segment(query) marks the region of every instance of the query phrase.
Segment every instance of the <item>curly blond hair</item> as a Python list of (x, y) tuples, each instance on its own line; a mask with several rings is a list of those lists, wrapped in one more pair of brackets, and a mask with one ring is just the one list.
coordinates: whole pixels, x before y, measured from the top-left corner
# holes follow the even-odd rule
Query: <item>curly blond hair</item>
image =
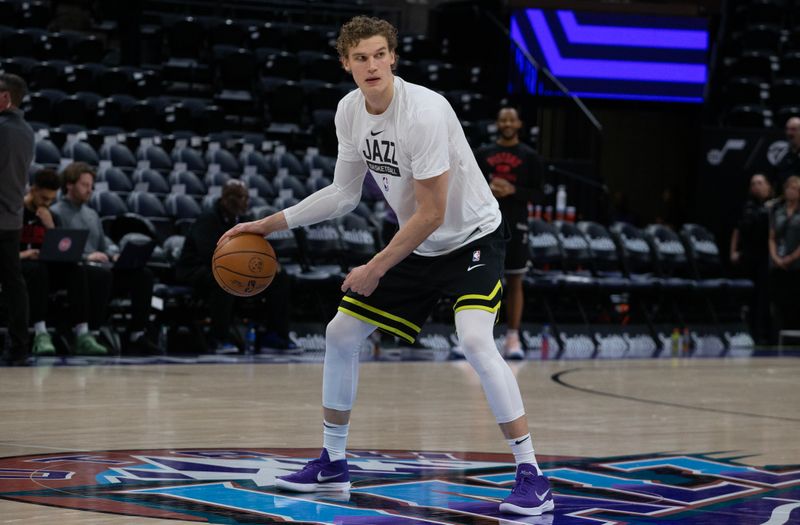
[(340, 58), (347, 58), (350, 49), (358, 44), (361, 40), (376, 36), (382, 36), (386, 38), (387, 44), (390, 52), (395, 52), (398, 44), (397, 29), (389, 22), (379, 18), (360, 15), (353, 18), (343, 25), (336, 41), (336, 48)]

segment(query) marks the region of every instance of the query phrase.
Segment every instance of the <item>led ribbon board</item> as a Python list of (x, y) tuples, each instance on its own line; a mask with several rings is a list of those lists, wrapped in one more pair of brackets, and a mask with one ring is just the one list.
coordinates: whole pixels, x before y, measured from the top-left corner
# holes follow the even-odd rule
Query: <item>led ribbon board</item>
[(561, 93), (549, 83), (529, 64), (520, 48), (525, 50), (550, 71), (575, 95), (588, 98), (625, 99), (673, 102), (702, 103), (708, 72), (709, 31), (707, 19), (697, 17), (674, 17), (586, 12), (562, 10), (523, 9), (513, 11), (510, 24), (513, 58), (510, 91), (546, 95), (557, 95)]

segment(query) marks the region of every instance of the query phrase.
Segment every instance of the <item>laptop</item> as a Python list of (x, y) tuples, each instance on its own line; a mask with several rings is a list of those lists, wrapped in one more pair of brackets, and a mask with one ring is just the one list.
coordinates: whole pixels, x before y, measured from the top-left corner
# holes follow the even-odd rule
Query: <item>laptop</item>
[(46, 230), (41, 248), (39, 254), (39, 260), (50, 262), (78, 262), (82, 259), (84, 248), (89, 236), (89, 230), (83, 229), (54, 228)]
[(112, 266), (117, 269), (139, 269), (146, 265), (157, 243), (151, 240), (146, 242), (134, 241), (126, 242), (119, 256)]

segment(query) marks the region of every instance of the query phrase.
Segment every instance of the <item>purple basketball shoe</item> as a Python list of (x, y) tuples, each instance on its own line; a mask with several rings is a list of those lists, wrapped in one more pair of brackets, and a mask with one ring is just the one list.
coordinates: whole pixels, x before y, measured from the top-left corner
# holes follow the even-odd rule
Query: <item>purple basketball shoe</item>
[(298, 472), (276, 478), (276, 488), (298, 492), (347, 491), (351, 487), (348, 466), (346, 460), (331, 461), (327, 451), (323, 448), (320, 458), (310, 461)]
[(515, 484), (511, 493), (499, 506), (499, 511), (523, 515), (536, 516), (554, 509), (554, 503), (550, 484), (546, 477), (537, 473), (537, 469), (532, 464), (518, 464)]

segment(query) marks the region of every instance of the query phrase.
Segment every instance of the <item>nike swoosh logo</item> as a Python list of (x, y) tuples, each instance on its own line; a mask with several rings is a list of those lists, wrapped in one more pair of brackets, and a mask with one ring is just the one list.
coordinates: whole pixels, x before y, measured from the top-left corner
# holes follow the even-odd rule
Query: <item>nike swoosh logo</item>
[(539, 499), (543, 499), (547, 496), (550, 491), (550, 489), (548, 489), (541, 494), (540, 494), (537, 492), (535, 492), (535, 494)]
[(525, 442), (526, 441), (530, 439), (530, 436), (528, 436), (523, 439), (519, 440), (515, 440), (515, 445), (518, 445)]
[(469, 266), (467, 270), (468, 272), (476, 268), (483, 266), (485, 266), (485, 264), (479, 264), (477, 265)]
[(325, 482), (338, 477), (342, 474), (341, 473), (329, 476), (324, 476), (320, 471), (317, 476), (318, 483), (319, 482)]
[(384, 133), (382, 132), (386, 130), (382, 130), (377, 132), (372, 132), (372, 131), (370, 132), (372, 136), (376, 136), (382, 133)]

